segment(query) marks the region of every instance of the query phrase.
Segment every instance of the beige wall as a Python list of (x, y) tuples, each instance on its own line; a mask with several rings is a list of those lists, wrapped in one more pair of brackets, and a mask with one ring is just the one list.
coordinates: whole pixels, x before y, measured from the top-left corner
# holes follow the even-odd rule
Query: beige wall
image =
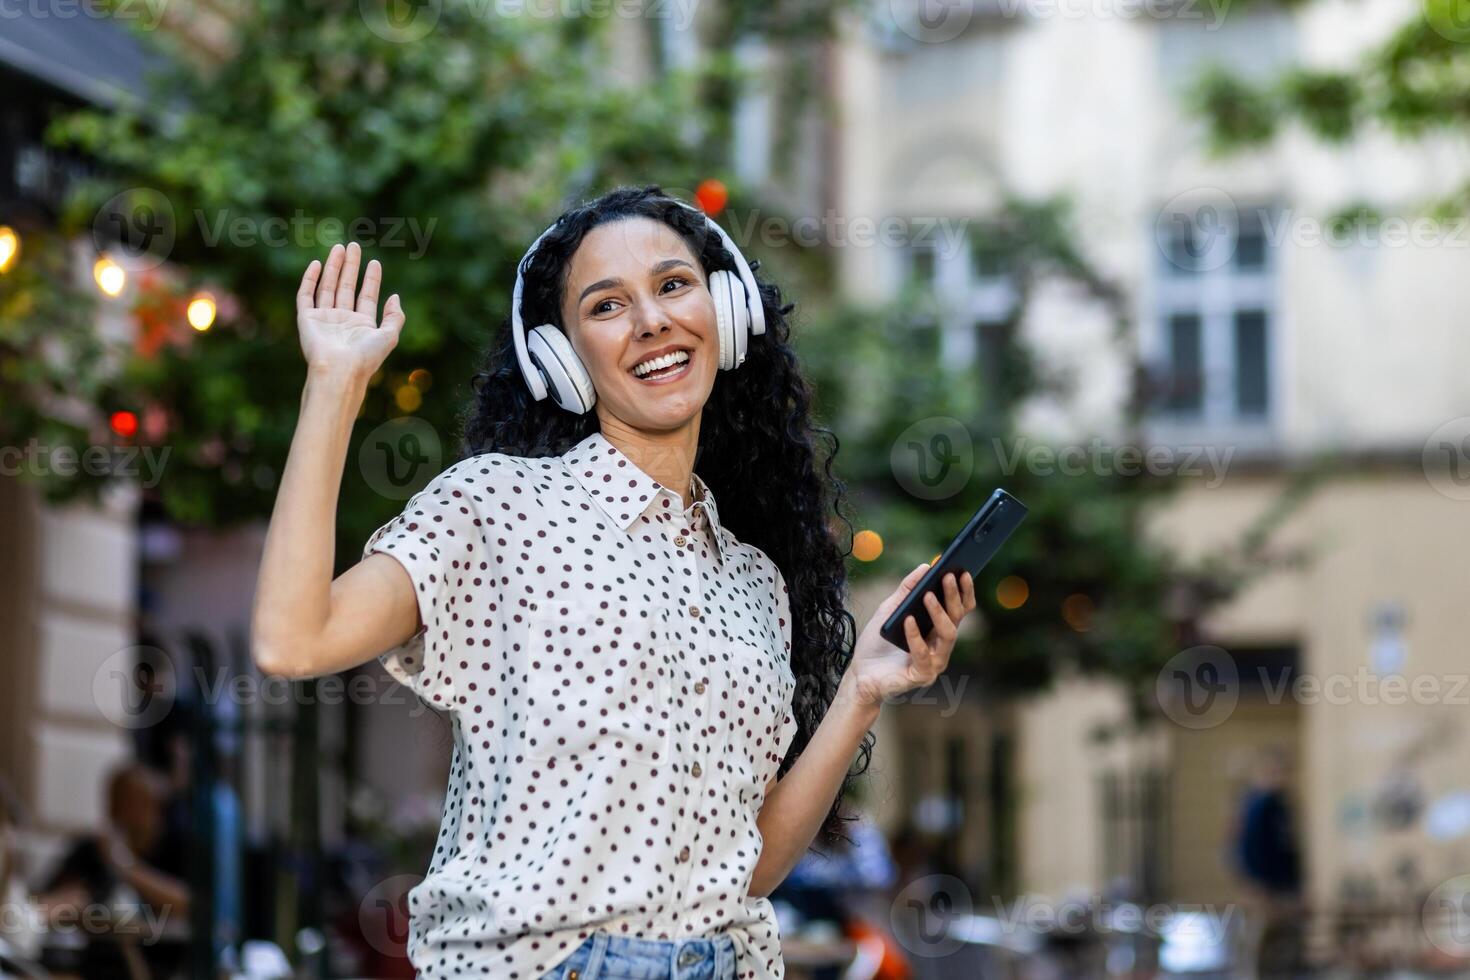
[(1019, 886), (1022, 893), (1053, 896), (1099, 885), (1103, 874), (1101, 803), (1098, 776), (1103, 767), (1114, 762), (1110, 751), (1096, 744), (1089, 735), (1098, 727), (1116, 725), (1127, 710), (1121, 692), (1113, 685), (1093, 681), (1065, 680), (1047, 695), (1024, 703), (1017, 710), (1020, 833), (1019, 848)]
[[(1470, 791), (1470, 662), (1465, 658), (1466, 616), (1463, 556), (1470, 552), (1470, 504), (1440, 495), (1418, 471), (1403, 470), (1342, 476), (1324, 485), (1283, 530), (1282, 539), (1316, 547), (1316, 560), (1305, 569), (1269, 573), (1210, 620), (1211, 639), (1226, 649), (1268, 643), (1299, 643), (1302, 674), (1325, 687), (1285, 693), (1274, 705), (1245, 698), (1224, 724), (1198, 732), (1167, 724), (1172, 792), (1170, 856), (1176, 898), (1192, 901), (1220, 900), (1233, 888), (1218, 857), (1236, 794), (1245, 779), (1253, 748), (1266, 742), (1297, 746), (1300, 823), (1312, 891), (1322, 900), (1335, 897), (1344, 875), (1367, 872), (1384, 885), (1402, 859), (1413, 859), (1429, 887), (1470, 865), (1470, 839), (1435, 841), (1420, 822), (1405, 830), (1387, 829), (1369, 816), (1386, 782), (1396, 771), (1409, 775), (1428, 804), (1450, 792)], [(1068, 688), (1021, 709), (1026, 748), (1025, 826), (1035, 839), (1022, 851), (1027, 886), (1046, 893), (1078, 878), (1096, 883), (1100, 812), (1077, 776), (1096, 761), (1082, 737), (1087, 721), (1114, 713), (1114, 692)], [(1215, 490), (1186, 489), (1153, 528), (1190, 558), (1211, 553), (1236, 536), (1282, 485), (1274, 478), (1240, 476)], [(1405, 607), (1406, 683), (1420, 685), (1420, 696), (1374, 685), (1371, 613), (1384, 600), (1398, 600)]]
[(6, 571), (6, 631), (0, 657), (8, 679), (0, 756), (32, 823), (26, 838), (26, 875), (42, 874), (69, 834), (98, 828), (105, 814), (104, 784), (109, 770), (131, 753), (129, 732), (115, 722), (124, 717), (122, 683), (110, 683), (108, 658), (134, 644), (133, 609), (136, 587), (136, 537), (132, 526), (137, 494), (124, 491), (101, 506), (78, 504), (56, 507), (43, 504), (36, 489), (7, 476), (0, 494), (0, 519), (11, 558)]

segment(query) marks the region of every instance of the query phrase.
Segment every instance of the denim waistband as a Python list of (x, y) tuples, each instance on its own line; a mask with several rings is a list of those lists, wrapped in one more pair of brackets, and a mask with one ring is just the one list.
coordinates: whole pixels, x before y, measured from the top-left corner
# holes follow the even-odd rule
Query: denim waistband
[(583, 976), (615, 978), (619, 980), (683, 980), (689, 978), (717, 980), (734, 976), (735, 949), (733, 940), (727, 933), (709, 937), (693, 937), (675, 940), (654, 940), (637, 937), (613, 935), (599, 930), (588, 941), (583, 972)]

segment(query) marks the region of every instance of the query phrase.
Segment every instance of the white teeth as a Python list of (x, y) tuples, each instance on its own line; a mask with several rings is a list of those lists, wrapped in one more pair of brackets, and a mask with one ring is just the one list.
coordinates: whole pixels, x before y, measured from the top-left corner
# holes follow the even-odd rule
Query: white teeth
[(666, 355), (636, 365), (632, 372), (639, 377), (643, 377), (660, 370), (689, 360), (689, 355), (687, 351), (679, 350)]

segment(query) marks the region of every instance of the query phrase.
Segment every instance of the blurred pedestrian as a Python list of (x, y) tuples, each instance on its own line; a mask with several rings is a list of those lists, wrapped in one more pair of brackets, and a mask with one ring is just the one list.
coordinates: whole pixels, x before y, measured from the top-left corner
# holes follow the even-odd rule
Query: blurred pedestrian
[(1242, 923), (1238, 975), (1263, 978), (1295, 976), (1302, 968), (1302, 880), (1298, 845), (1289, 795), (1290, 757), (1281, 746), (1263, 748), (1256, 760), (1251, 784), (1240, 805), (1233, 851), (1234, 862), (1241, 881), (1243, 898)]
[(107, 781), (107, 822), (101, 830), (78, 837), (47, 878), (37, 899), (47, 922), (54, 929), (76, 928), (80, 924), (89, 930), (105, 914), (109, 931), (90, 935), (81, 971), (83, 977), (115, 977), (136, 974), (140, 955), (155, 976), (166, 976), (176, 961), (177, 951), (156, 946), (160, 929), (169, 921), (188, 923), (190, 897), (184, 867), (188, 855), (167, 846), (164, 809), (168, 790), (163, 778), (147, 766), (129, 762), (114, 770)]

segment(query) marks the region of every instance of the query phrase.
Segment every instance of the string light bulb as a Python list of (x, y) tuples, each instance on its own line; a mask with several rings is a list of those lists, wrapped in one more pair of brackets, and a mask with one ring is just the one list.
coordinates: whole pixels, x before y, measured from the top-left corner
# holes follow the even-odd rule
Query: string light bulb
[(7, 273), (20, 253), (20, 237), (10, 226), (0, 226), (0, 274)]
[(188, 304), (186, 314), (190, 326), (197, 331), (202, 332), (209, 330), (216, 318), (217, 312), (217, 306), (214, 297), (209, 292), (200, 292)]
[(110, 258), (103, 256), (94, 263), (93, 270), (94, 280), (101, 291), (106, 295), (114, 298), (120, 295), (126, 286), (126, 273), (124, 269)]

